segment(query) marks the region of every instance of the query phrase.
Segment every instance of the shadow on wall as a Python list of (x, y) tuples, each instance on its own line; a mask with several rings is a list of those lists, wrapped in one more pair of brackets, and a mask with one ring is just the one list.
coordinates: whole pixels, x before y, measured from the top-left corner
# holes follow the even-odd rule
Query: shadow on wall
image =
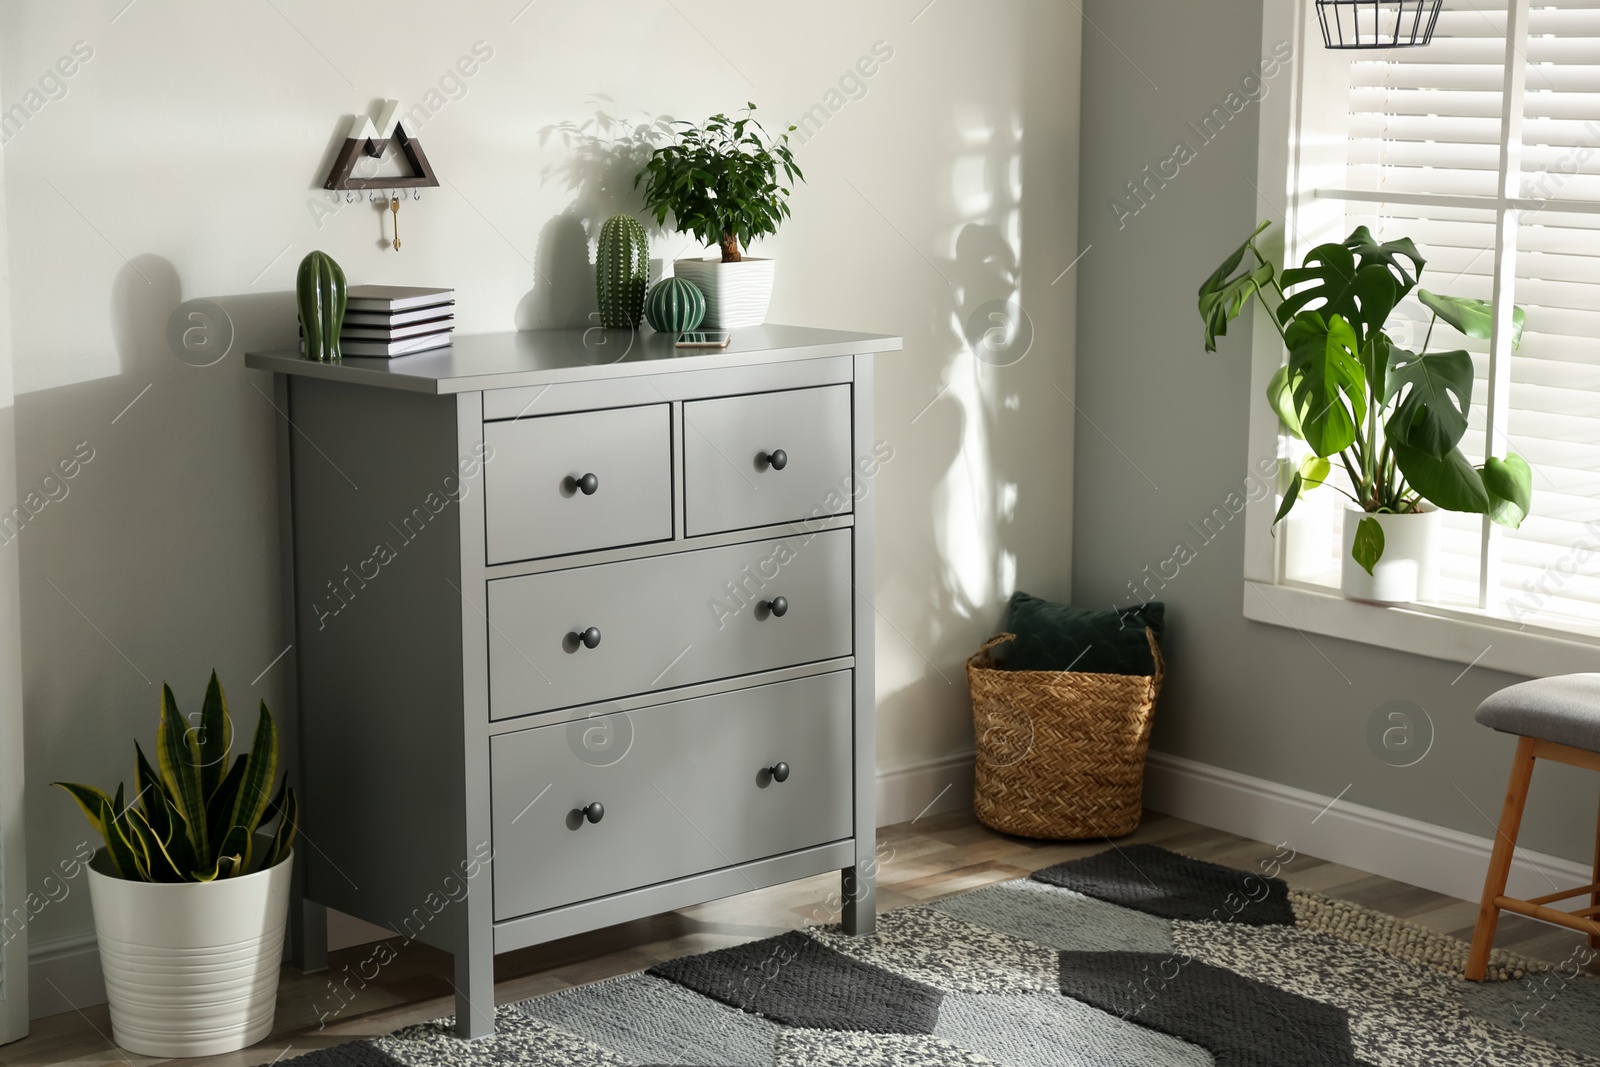
[(919, 461), (895, 471), (895, 493), (925, 509), (940, 567), (933, 574), (909, 572), (896, 565), (905, 554), (883, 552), (881, 587), (894, 589), (894, 613), (913, 621), (902, 635), (934, 668), (910, 684), (882, 695), (879, 708), (889, 722), (911, 723), (937, 702), (966, 699), (961, 663), (970, 654), (973, 628), (995, 633), (1016, 578), (1015, 507), (1017, 486), (1030, 469), (1019, 421), (1007, 429), (1002, 421), (1017, 418), (1015, 365), (1032, 346), (1032, 323), (1020, 306), (1022, 275), (1017, 241), (1020, 194), (1012, 176), (1020, 171), (1021, 143), (1010, 122), (987, 119), (955, 130), (957, 145), (982, 145), (980, 152), (958, 154), (950, 172), (950, 199), (959, 220), (965, 205), (981, 205), (954, 229), (952, 257), (930, 263), (943, 279), (931, 304), (928, 331), (934, 350), (944, 354), (937, 397), (914, 417), (905, 439), (915, 443)]
[[(274, 421), (270, 375), (244, 369), (241, 354), (248, 348), (288, 347), (294, 343), (293, 296), (287, 293), (218, 299), (233, 334), (225, 356), (203, 367), (176, 357), (167, 340), (183, 288), (169, 261), (141, 254), (120, 271), (112, 289), (110, 315), (121, 372), (115, 376), (19, 395), (16, 404), (20, 501), (39, 506), (13, 537), (21, 569), (30, 861), (39, 870), (55, 865), (51, 850), (82, 838), (81, 814), (47, 783), (58, 778), (107, 784), (132, 778), (127, 741), (137, 736), (151, 752), (162, 681), (170, 682), (182, 708), (197, 707), (210, 668), (218, 669), (237, 712), (264, 698), (274, 708), (282, 703), (281, 670), (263, 671), (280, 651)], [(46, 929), (82, 927), (48, 914), (40, 919)]]
[(670, 117), (642, 115), (638, 123), (615, 117), (603, 109), (614, 101), (601, 95), (591, 100), (603, 105), (581, 124), (570, 121), (542, 128), (538, 133), (541, 147), (557, 141), (566, 151), (561, 162), (542, 171), (541, 184), (554, 182), (575, 195), (571, 203), (542, 227), (534, 256), (539, 283), (520, 300), (514, 321), (518, 330), (586, 326), (596, 313), (591, 245), (605, 219), (616, 214), (634, 214), (644, 221), (652, 242), (652, 255), (659, 257), (664, 230), (643, 218), (642, 197), (633, 182), (655, 148), (670, 135)]

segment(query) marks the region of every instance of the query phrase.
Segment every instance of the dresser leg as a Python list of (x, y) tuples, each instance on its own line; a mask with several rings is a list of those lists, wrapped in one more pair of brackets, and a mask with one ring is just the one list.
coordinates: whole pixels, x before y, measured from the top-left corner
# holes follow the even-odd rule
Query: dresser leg
[(457, 951), (454, 955), (454, 981), (456, 992), (456, 1033), (458, 1037), (469, 1040), (493, 1036), (495, 1028), (493, 957), (492, 952), (478, 952)]
[(870, 860), (866, 863), (842, 869), (841, 878), (841, 895), (843, 902), (841, 924), (845, 933), (857, 936), (872, 935), (876, 929), (875, 884), (876, 864)]
[(301, 898), (298, 908), (291, 906), (290, 911), (291, 930), (291, 962), (303, 973), (314, 973), (327, 970), (328, 964), (327, 921), (327, 910), (323, 905)]

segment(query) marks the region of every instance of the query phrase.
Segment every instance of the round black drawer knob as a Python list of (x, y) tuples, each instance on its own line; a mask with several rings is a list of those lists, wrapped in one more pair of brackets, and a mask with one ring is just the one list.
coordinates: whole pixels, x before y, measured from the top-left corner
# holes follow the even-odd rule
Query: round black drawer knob
[(566, 481), (570, 491), (579, 491), (586, 496), (591, 496), (598, 490), (599, 484), (598, 476), (591, 472), (578, 477), (569, 477)]
[(783, 783), (789, 778), (791, 769), (786, 762), (779, 762), (768, 769), (773, 781), (779, 783)]
[(767, 607), (771, 615), (775, 617), (783, 617), (789, 609), (789, 604), (785, 596), (777, 596), (767, 603)]
[(787, 466), (788, 460), (786, 452), (780, 448), (769, 452), (761, 453), (761, 457), (771, 469), (781, 471)]
[(597, 824), (603, 819), (605, 812), (603, 804), (597, 801), (592, 803), (581, 809), (584, 817), (590, 824)]
[(575, 632), (573, 636), (580, 644), (589, 649), (595, 649), (601, 642), (601, 633), (596, 627), (592, 626), (582, 631)]

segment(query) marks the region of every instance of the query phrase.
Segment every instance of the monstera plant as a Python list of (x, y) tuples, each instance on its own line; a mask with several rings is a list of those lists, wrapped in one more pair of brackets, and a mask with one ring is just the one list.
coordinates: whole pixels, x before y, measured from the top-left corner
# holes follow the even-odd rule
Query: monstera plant
[[(1521, 456), (1490, 457), (1476, 467), (1458, 447), (1468, 427), (1474, 383), (1473, 361), (1467, 350), (1429, 351), (1433, 330), (1440, 321), (1469, 338), (1489, 338), (1494, 309), (1485, 301), (1440, 295), (1417, 287), (1426, 261), (1409, 238), (1380, 244), (1363, 225), (1342, 242), (1313, 247), (1299, 267), (1277, 271), (1256, 243), (1271, 223), (1263, 221), (1199, 288), (1199, 304), (1208, 352), (1252, 298), (1260, 300), (1287, 351), (1287, 360), (1269, 382), (1267, 398), (1288, 433), (1306, 442), (1310, 453), (1289, 482), (1273, 523), (1283, 520), (1302, 493), (1323, 484), (1336, 461), (1349, 477), (1348, 496), (1361, 515), (1351, 538), (1350, 556), (1370, 575), (1385, 553), (1385, 532), (1377, 516), (1413, 514), (1433, 509), (1482, 514), (1505, 526), (1517, 527), (1531, 508), (1531, 470)], [(1411, 292), (1433, 314), (1419, 353), (1399, 347), (1384, 329), (1393, 311)], [(1512, 343), (1520, 345), (1525, 312), (1513, 309)]]

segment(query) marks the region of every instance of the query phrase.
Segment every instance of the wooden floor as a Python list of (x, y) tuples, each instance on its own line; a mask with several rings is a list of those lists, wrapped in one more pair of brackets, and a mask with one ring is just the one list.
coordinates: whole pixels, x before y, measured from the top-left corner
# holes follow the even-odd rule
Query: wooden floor
[[(0, 1048), (0, 1065), (193, 1063), (219, 1067), (250, 1067), (454, 1013), (450, 956), (424, 946), (394, 941), (394, 956), (364, 988), (357, 975), (371, 945), (333, 953), (328, 974), (306, 975), (286, 968), (280, 988), (275, 1035), (242, 1052), (197, 1060), (159, 1061), (124, 1053), (112, 1045), (105, 1004), (35, 1021), (29, 1038)], [(660, 961), (836, 920), (837, 875), (802, 881), (622, 925), (499, 957), (496, 961), (496, 1000), (505, 1003), (642, 969)], [(880, 830), (880, 909), (920, 903), (1028, 873), (1051, 863), (1104, 850), (1106, 842), (1051, 844), (1006, 837), (978, 825), (968, 813), (932, 817)], [(1289, 884), (1365, 905), (1469, 940), (1477, 905), (1306, 856), (1295, 856), (1281, 874)], [(1138, 832), (1121, 842), (1155, 842), (1185, 854), (1251, 870), (1274, 853), (1274, 846), (1150, 813)], [(1509, 914), (1502, 917), (1497, 946), (1557, 964), (1570, 958), (1581, 936)]]

